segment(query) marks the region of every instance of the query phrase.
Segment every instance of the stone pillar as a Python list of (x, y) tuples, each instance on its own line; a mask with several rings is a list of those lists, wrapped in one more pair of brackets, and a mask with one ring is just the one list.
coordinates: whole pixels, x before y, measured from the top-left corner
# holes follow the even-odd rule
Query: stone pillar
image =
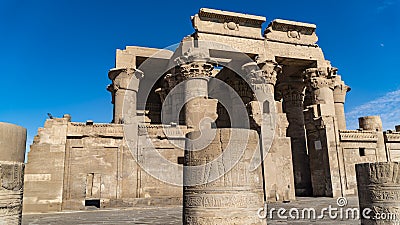
[(344, 169), (339, 150), (339, 138), (338, 127), (335, 115), (335, 106), (333, 92), (337, 68), (326, 67), (328, 68), (311, 68), (306, 70), (304, 77), (308, 92), (310, 93), (310, 106), (307, 107), (307, 140), (310, 159), (311, 176), (314, 196), (328, 196), (337, 197), (342, 195), (344, 175), (343, 173)]
[(16, 125), (0, 122), (0, 224), (10, 225), (15, 224), (21, 224), (22, 218), (23, 181), (24, 175), (24, 165), (26, 142), (26, 129)]
[(211, 122), (217, 120), (217, 106), (218, 100), (214, 99), (208, 99), (208, 81), (210, 76), (212, 75), (213, 65), (207, 62), (208, 59), (204, 50), (195, 49), (197, 50), (192, 50), (175, 60), (179, 65), (179, 69), (177, 74), (175, 74), (176, 80), (183, 82), (183, 98), (185, 123), (188, 127), (196, 130), (200, 130), (208, 128), (211, 128)]
[[(367, 225), (384, 224), (398, 224), (400, 217), (399, 209), (400, 201), (400, 167), (399, 162), (380, 162), (378, 163), (365, 163), (356, 165), (356, 171), (358, 194), (360, 210), (361, 215), (366, 215), (361, 217), (361, 224)], [(374, 219), (376, 218), (380, 218), (380, 220)], [(393, 219), (397, 218), (397, 220)]]
[(185, 123), (187, 126), (196, 130), (201, 130), (207, 128), (211, 128), (211, 122), (216, 120), (217, 116), (216, 112), (218, 100), (214, 99), (208, 99), (208, 81), (210, 76), (212, 75), (213, 65), (209, 63), (204, 59), (195, 59), (193, 62), (187, 63), (180, 66), (181, 72), (181, 76), (185, 79), (184, 88), (185, 118)]
[(143, 72), (137, 69), (131, 68), (119, 68), (110, 70), (108, 75), (110, 80), (112, 80), (112, 84), (106, 88), (111, 92), (112, 96), (112, 102), (114, 106), (113, 117), (113, 123), (121, 124), (133, 117), (136, 117), (136, 110), (137, 94), (139, 87), (140, 79), (143, 78)]
[(185, 153), (184, 186), (183, 224), (187, 225), (198, 224), (204, 225), (219, 224), (266, 224), (256, 216), (257, 210), (263, 206), (263, 199), (261, 167), (259, 167), (255, 170), (250, 170), (250, 164), (255, 151), (259, 151), (258, 136), (255, 130), (226, 128), (224, 129), (215, 129), (215, 135), (211, 135), (206, 137), (198, 131), (192, 132), (187, 135), (188, 139), (186, 143)]
[(349, 86), (345, 85), (343, 81), (341, 80), (340, 76), (335, 77), (335, 82), (334, 93), (333, 91), (334, 98), (335, 114), (337, 119), (338, 127), (339, 130), (346, 130), (346, 123), (344, 107), (345, 100), (347, 92), (351, 90)]
[(311, 179), (309, 163), (309, 157), (307, 152), (305, 131), (304, 116), (303, 112), (304, 108), (303, 104), (304, 96), (304, 90), (305, 86), (302, 80), (294, 81), (288, 81), (281, 83), (277, 86), (279, 92), (278, 94), (283, 96), (283, 108), (289, 123), (287, 130), (287, 137), (291, 138), (292, 157), (294, 174), (296, 196), (310, 196), (312, 192)]

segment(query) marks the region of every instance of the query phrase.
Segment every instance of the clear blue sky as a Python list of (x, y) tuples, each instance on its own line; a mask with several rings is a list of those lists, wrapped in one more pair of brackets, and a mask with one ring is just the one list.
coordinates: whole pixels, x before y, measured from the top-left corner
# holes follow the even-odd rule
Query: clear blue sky
[(266, 16), (267, 20), (264, 27), (273, 19), (278, 18), (309, 22), (317, 24), (317, 34), (319, 38), (319, 45), (323, 48), (325, 55), (339, 71), (343, 78), (353, 89), (349, 94), (346, 109), (354, 118), (365, 111), (356, 111), (362, 106), (367, 109), (375, 109), (386, 96), (393, 98), (388, 104), (392, 106), (396, 104), (397, 115), (400, 119), (400, 91), (399, 64), (400, 58), (400, 0), (361, 0), (316, 1), (283, 0), (269, 1), (264, 0), (240, 1), (233, 0), (139, 1), (112, 1), (40, 0), (34, 1), (12, 0), (0, 0), (0, 63), (2, 82), (0, 112), (0, 121), (15, 123), (27, 127), (30, 141), (45, 121), (47, 111), (58, 117), (70, 112), (73, 121), (84, 121), (90, 118), (96, 122), (110, 122), (112, 114), (111, 98), (105, 87), (110, 83), (107, 77), (108, 70), (114, 66), (115, 49), (123, 48), (127, 45), (135, 45), (162, 48), (178, 42), (185, 36), (193, 32), (190, 19), (201, 7), (206, 7)]

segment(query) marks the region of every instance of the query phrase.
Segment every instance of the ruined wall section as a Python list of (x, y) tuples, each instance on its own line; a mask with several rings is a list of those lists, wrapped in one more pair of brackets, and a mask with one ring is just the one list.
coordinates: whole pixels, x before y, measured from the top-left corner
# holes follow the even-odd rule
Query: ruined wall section
[(24, 212), (48, 212), (61, 211), (63, 189), (65, 154), (65, 149), (67, 138), (67, 134), (68, 124), (70, 120), (70, 116), (66, 115), (62, 118), (47, 119), (43, 128), (38, 128), (38, 133), (35, 137), (28, 156), (28, 162), (25, 169), (25, 175), (23, 208)]

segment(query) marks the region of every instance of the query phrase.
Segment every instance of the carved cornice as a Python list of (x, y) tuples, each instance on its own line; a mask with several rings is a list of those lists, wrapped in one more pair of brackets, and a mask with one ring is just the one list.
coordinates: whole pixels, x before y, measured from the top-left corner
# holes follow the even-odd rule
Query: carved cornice
[(316, 25), (312, 24), (293, 21), (284, 20), (280, 19), (276, 19), (269, 24), (267, 28), (264, 32), (264, 34), (267, 40), (287, 43), (291, 43), (307, 45), (317, 46), (316, 43), (318, 39), (315, 33)]
[(367, 131), (349, 130), (341, 130), (339, 131), (340, 139), (341, 141), (345, 141), (362, 142), (377, 142), (378, 138), (378, 136), (376, 132), (374, 131)]
[(387, 141), (390, 142), (400, 142), (400, 132), (396, 132), (388, 133), (385, 132), (385, 136)]

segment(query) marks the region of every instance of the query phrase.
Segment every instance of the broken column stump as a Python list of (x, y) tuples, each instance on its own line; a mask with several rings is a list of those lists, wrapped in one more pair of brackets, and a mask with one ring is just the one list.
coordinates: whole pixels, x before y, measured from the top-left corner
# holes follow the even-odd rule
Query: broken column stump
[(184, 188), (183, 224), (200, 224), (204, 225), (219, 224), (262, 224), (262, 220), (257, 217), (257, 210), (263, 206), (263, 197), (261, 165), (251, 172), (250, 168), (256, 168), (251, 165), (253, 157), (259, 157), (259, 151), (258, 134), (255, 130), (226, 128), (224, 129), (212, 129), (192, 132), (187, 135), (187, 139), (185, 151)]
[(22, 218), (22, 207), (23, 187), (24, 165), (26, 138), (26, 129), (16, 125), (0, 122), (0, 225), (8, 225), (21, 224)]
[(365, 163), (356, 165), (356, 171), (358, 187), (358, 193), (361, 217), (361, 224), (365, 225), (388, 224), (398, 224), (399, 215), (400, 203), (400, 171), (399, 173), (400, 166), (399, 162), (379, 162), (377, 163)]

